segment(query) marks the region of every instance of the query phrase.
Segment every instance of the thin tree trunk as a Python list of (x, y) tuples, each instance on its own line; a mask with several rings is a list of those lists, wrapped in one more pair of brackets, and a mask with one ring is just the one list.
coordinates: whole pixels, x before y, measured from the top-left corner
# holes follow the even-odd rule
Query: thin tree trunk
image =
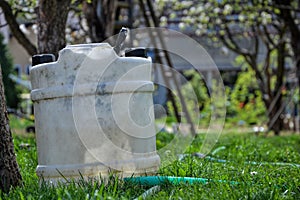
[[(288, 8), (293, 8), (293, 1), (289, 0), (281, 1), (283, 0), (273, 0), (274, 5), (278, 7), (280, 11), (279, 15), (282, 19), (289, 29), (290, 33), (290, 38), (291, 42), (290, 42), (293, 52), (293, 57), (296, 69), (296, 75), (298, 79), (298, 83), (299, 97), (300, 95), (300, 39), (299, 37), (300, 33), (300, 29), (298, 23), (296, 22), (297, 18), (295, 18), (295, 14), (298, 15), (299, 14), (292, 9), (285, 9)], [(297, 101), (298, 105), (300, 104), (299, 100), (298, 102)], [(298, 4), (300, 3), (298, 0)]]
[(69, 7), (71, 0), (39, 0), (37, 15), (38, 15), (38, 32), (39, 30), (38, 39), (38, 53), (40, 54), (45, 53), (49, 53), (53, 54), (57, 57), (59, 50), (65, 47), (66, 43), (65, 34), (66, 23), (69, 10)]
[[(273, 104), (271, 109), (268, 114), (269, 116), (268, 127), (269, 129), (274, 131), (274, 135), (278, 136), (283, 128), (283, 120), (281, 116), (284, 110), (284, 104), (287, 103), (283, 101), (282, 93), (281, 91), (284, 84), (285, 68), (284, 69), (285, 61), (285, 50), (286, 46), (285, 42), (281, 42), (278, 46), (277, 53), (277, 70), (275, 76), (276, 74), (276, 82), (274, 90), (272, 94), (272, 98), (271, 101), (267, 101), (266, 108), (270, 108), (271, 104)], [(281, 35), (282, 39), (283, 35)]]
[(2, 71), (0, 66), (0, 189), (5, 192), (8, 192), (11, 187), (15, 187), (21, 183), (22, 179), (16, 159), (14, 151), (14, 147), (11, 132), (10, 130), (8, 117), (5, 98), (4, 93), (4, 89), (2, 79)]
[(279, 136), (281, 131), (282, 131), (283, 127), (283, 119), (281, 118), (280, 109), (282, 105), (282, 100), (281, 94), (277, 101), (274, 107), (270, 112), (268, 118), (269, 118), (268, 125), (269, 130), (272, 130), (274, 133), (274, 135)]

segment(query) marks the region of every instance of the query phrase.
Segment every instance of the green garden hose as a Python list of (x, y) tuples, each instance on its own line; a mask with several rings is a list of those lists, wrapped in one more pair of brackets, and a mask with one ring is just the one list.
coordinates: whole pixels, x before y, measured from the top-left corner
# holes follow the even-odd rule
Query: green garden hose
[(127, 183), (142, 185), (147, 186), (151, 186), (153, 187), (146, 191), (136, 199), (144, 199), (149, 196), (159, 191), (160, 189), (160, 185), (169, 183), (175, 185), (176, 185), (183, 183), (195, 184), (194, 183), (206, 184), (210, 182), (214, 182), (229, 183), (232, 185), (235, 185), (239, 183), (234, 181), (216, 180), (208, 179), (204, 178), (186, 177), (163, 176), (143, 176), (141, 177), (128, 177), (123, 180)]
[(183, 177), (165, 176), (144, 176), (140, 177), (132, 177), (124, 178), (124, 181), (128, 183), (137, 184), (148, 186), (152, 186), (164, 184), (169, 183), (175, 185), (177, 185), (183, 183), (187, 183), (191, 184), (196, 183), (206, 184), (210, 182), (214, 182), (229, 183), (233, 185), (237, 184), (239, 183), (234, 181), (216, 180), (208, 179), (204, 178), (188, 177)]

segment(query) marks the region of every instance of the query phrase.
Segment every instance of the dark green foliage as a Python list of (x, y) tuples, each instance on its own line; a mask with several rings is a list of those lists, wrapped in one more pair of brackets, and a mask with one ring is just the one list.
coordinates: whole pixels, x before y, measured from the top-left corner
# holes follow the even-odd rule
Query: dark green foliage
[(230, 122), (237, 122), (242, 120), (247, 124), (251, 125), (255, 124), (262, 125), (266, 122), (266, 109), (265, 105), (263, 101), (261, 92), (258, 88), (257, 81), (253, 77), (255, 76), (255, 72), (249, 68), (249, 70), (245, 71), (239, 73), (238, 77), (233, 89), (231, 91), (228, 87), (227, 91), (229, 99), (227, 107), (228, 113), (226, 121)]
[(7, 48), (5, 44), (3, 44), (3, 37), (0, 33), (0, 63), (3, 75), (3, 81), (5, 90), (5, 94), (7, 105), (8, 107), (13, 108), (17, 108), (20, 99), (19, 97), (19, 93), (20, 93), (16, 86), (16, 83), (12, 81), (9, 77), (10, 72), (11, 73), (14, 73), (13, 68), (13, 62), (11, 57), (8, 52)]
[(159, 132), (156, 136), (156, 144), (157, 150), (161, 149), (162, 148), (172, 141), (173, 137), (174, 139), (174, 134), (171, 134), (163, 132)]
[[(186, 103), (191, 116), (194, 121), (195, 124), (207, 125), (209, 123), (212, 111), (211, 108), (213, 104), (211, 101), (211, 97), (209, 96), (209, 92), (207, 86), (207, 85), (204, 80), (200, 73), (194, 70), (188, 70), (184, 72), (184, 75), (189, 81), (183, 85), (182, 89), (182, 93), (185, 98)], [(219, 104), (216, 102), (214, 102), (214, 105), (215, 105)], [(214, 89), (216, 88), (214, 84)]]

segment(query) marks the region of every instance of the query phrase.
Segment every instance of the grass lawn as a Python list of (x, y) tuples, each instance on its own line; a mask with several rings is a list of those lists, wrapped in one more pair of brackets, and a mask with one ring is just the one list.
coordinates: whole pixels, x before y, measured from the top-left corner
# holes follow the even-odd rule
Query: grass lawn
[[(286, 165), (280, 163), (293, 163), (300, 164), (300, 135), (288, 135), (277, 137), (269, 137), (255, 136), (249, 133), (226, 133), (221, 136), (214, 149), (221, 149), (210, 157), (200, 158), (195, 156), (189, 155), (159, 170), (158, 175), (163, 176), (196, 177), (207, 178), (209, 183), (195, 183), (191, 184), (185, 183), (176, 184), (166, 183), (161, 185), (159, 189), (146, 197), (148, 199), (300, 199), (300, 169), (299, 165)], [(114, 176), (110, 177), (106, 184), (97, 182), (92, 183), (81, 181), (55, 187), (39, 183), (38, 179), (35, 173), (35, 169), (37, 165), (37, 155), (34, 134), (14, 134), (14, 142), (16, 150), (17, 158), (23, 178), (23, 186), (14, 189), (8, 194), (4, 194), (0, 192), (0, 199), (117, 199), (133, 199), (138, 197), (142, 198), (140, 195), (149, 190), (153, 186), (146, 186), (135, 184), (128, 184)], [(199, 135), (186, 153), (190, 154), (198, 152), (203, 140), (203, 136)], [(157, 140), (157, 144), (159, 148), (173, 138), (166, 133), (159, 133)], [(214, 181), (216, 180), (222, 180), (226, 182)], [(229, 181), (234, 181), (235, 184)]]

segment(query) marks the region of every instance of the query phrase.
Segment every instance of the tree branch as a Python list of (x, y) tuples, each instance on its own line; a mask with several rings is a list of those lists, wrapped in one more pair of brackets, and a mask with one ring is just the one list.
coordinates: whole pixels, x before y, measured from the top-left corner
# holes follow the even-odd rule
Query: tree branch
[[(220, 36), (220, 38), (222, 42), (226, 47), (235, 52), (238, 54), (242, 55), (245, 59), (245, 60), (255, 72), (255, 75), (257, 79), (261, 89), (263, 93), (266, 93), (264, 84), (264, 80), (261, 73), (258, 68), (255, 60), (256, 58), (256, 56), (255, 55), (251, 55), (249, 52), (241, 51), (241, 50), (234, 41), (235, 45), (231, 43), (232, 38), (233, 40), (232, 36), (227, 38), (231, 38), (231, 40), (229, 41), (224, 38), (224, 36)], [(229, 34), (230, 36), (230, 33)]]
[[(258, 36), (259, 35), (255, 34), (253, 34), (254, 40), (254, 50), (253, 54), (256, 58), (257, 57), (259, 49), (259, 41)], [(256, 32), (255, 27), (253, 26), (251, 26), (251, 28), (253, 32), (254, 33)]]
[(266, 46), (270, 47), (266, 44), (269, 43), (274, 46), (273, 47), (273, 49), (276, 45), (274, 41), (273, 40), (272, 38), (271, 40), (270, 34), (266, 26), (264, 25), (263, 24), (264, 35), (267, 40), (266, 43), (265, 41)]
[[(291, 6), (291, 0), (279, 1), (281, 0), (273, 0), (274, 4), (274, 6), (279, 6), (280, 11), (279, 16), (280, 17), (282, 18), (284, 22), (287, 26), (288, 27), (291, 34), (291, 46), (293, 50), (293, 56), (296, 68), (296, 76), (299, 77), (300, 77), (300, 38), (299, 40), (300, 30), (298, 24), (294, 21), (299, 18), (296, 18), (292, 16), (292, 11), (288, 9), (285, 9), (284, 6)], [(300, 81), (298, 81), (298, 88), (300, 92)]]
[(270, 57), (272, 50), (268, 49), (267, 48), (267, 52), (265, 58), (263, 71), (266, 75), (266, 79), (267, 93), (270, 99), (272, 97), (271, 86), (271, 75), (269, 70), (270, 68)]
[(285, 45), (286, 45), (285, 41), (282, 40), (284, 33), (281, 33), (280, 36), (280, 42), (277, 49), (277, 65), (278, 63), (276, 74), (276, 79), (277, 79), (275, 87), (274, 92), (276, 92), (280, 90), (282, 85), (283, 85), (284, 70), (285, 62)]
[(6, 24), (0, 24), (0, 28), (4, 27), (8, 25), (8, 23), (4, 23)]
[(238, 46), (238, 45), (233, 38), (233, 35), (227, 25), (226, 24), (225, 29), (228, 40), (225, 39), (224, 36), (221, 36), (222, 41), (226, 42), (226, 43), (230, 49), (239, 54), (244, 55), (250, 56), (251, 55), (249, 51), (245, 49)]
[(251, 67), (255, 72), (256, 79), (258, 80), (258, 84), (260, 85), (260, 89), (264, 95), (265, 94), (266, 94), (265, 82), (262, 74), (259, 70), (256, 59), (258, 58), (254, 56), (250, 56), (250, 58), (249, 63)]
[(21, 30), (20, 31), (19, 25), (16, 20), (13, 13), (11, 8), (7, 1), (3, 0), (0, 0), (0, 6), (2, 9), (4, 13), (5, 18), (9, 26), (12, 33), (19, 43), (25, 48), (29, 55), (31, 55), (31, 56), (37, 53), (37, 49), (36, 48), (29, 40)]

